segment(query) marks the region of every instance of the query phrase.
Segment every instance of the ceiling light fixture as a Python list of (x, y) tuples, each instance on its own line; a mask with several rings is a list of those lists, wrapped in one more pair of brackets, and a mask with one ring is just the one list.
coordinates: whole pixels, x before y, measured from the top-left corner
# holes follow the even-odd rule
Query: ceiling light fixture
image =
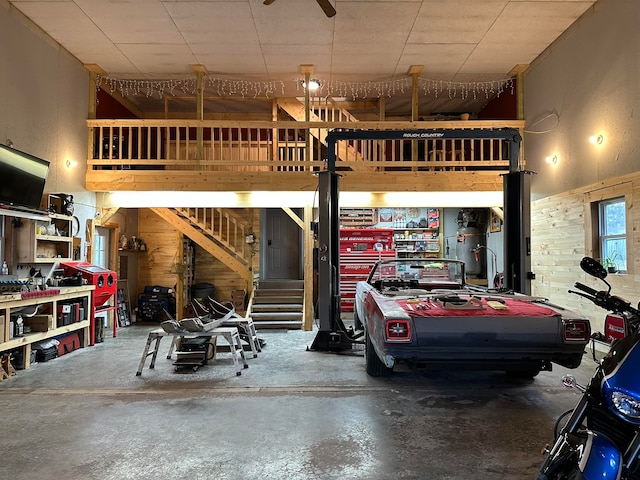
[(595, 145), (600, 145), (604, 142), (604, 138), (602, 134), (596, 134), (598, 135), (593, 135), (589, 137), (590, 144), (591, 143)]
[(70, 169), (71, 168), (73, 168), (77, 166), (77, 161), (69, 159), (68, 158), (65, 162), (66, 167)]
[[(310, 79), (309, 82), (309, 91), (315, 91), (319, 89), (320, 87), (320, 81), (317, 79)], [(307, 88), (305, 79), (301, 81), (303, 89)]]
[(550, 164), (555, 165), (558, 163), (558, 159), (557, 155), (550, 155), (545, 158), (546, 162)]

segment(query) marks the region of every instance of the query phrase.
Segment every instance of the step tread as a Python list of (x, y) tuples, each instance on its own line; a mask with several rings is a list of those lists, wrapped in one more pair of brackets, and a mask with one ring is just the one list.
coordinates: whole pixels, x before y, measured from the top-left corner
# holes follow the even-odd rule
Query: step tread
[(271, 312), (252, 312), (252, 318), (254, 322), (258, 321), (264, 318), (288, 318), (286, 319), (295, 318), (302, 318), (302, 312), (275, 312), (269, 311)]
[(302, 328), (302, 321), (265, 321), (256, 323), (256, 329), (262, 329), (275, 328), (273, 329), (284, 328), (298, 329)]
[(300, 295), (301, 297), (304, 293), (304, 289), (258, 289), (254, 291), (254, 296), (275, 296), (280, 295), (291, 296), (295, 296)]
[(299, 297), (254, 297), (253, 304), (300, 304), (302, 299)]

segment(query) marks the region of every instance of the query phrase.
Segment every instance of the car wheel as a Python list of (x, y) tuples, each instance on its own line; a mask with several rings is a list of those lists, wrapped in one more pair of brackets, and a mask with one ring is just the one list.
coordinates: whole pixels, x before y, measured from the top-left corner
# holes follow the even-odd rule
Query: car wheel
[(370, 338), (368, 334), (366, 334), (365, 349), (365, 354), (366, 370), (367, 374), (373, 377), (388, 376), (393, 372), (393, 368), (388, 367), (380, 360), (375, 351), (371, 342)]
[(363, 325), (359, 318), (358, 313), (357, 315), (357, 311), (354, 307), (353, 319), (354, 323), (354, 330), (363, 330)]

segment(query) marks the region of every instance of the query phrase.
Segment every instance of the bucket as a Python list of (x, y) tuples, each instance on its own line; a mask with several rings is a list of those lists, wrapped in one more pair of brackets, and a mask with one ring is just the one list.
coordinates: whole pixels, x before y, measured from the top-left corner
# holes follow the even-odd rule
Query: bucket
[(200, 301), (208, 296), (212, 297), (215, 290), (214, 284), (204, 282), (202, 283), (194, 284), (191, 288), (192, 297)]

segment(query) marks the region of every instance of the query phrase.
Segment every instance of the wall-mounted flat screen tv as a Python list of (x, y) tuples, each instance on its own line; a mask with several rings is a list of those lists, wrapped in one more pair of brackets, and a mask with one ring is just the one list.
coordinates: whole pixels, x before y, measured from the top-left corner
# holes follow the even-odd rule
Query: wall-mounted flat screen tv
[(0, 144), (0, 205), (12, 207), (25, 207), (38, 210), (40, 205), (49, 168), (49, 162), (29, 154), (4, 145)]

